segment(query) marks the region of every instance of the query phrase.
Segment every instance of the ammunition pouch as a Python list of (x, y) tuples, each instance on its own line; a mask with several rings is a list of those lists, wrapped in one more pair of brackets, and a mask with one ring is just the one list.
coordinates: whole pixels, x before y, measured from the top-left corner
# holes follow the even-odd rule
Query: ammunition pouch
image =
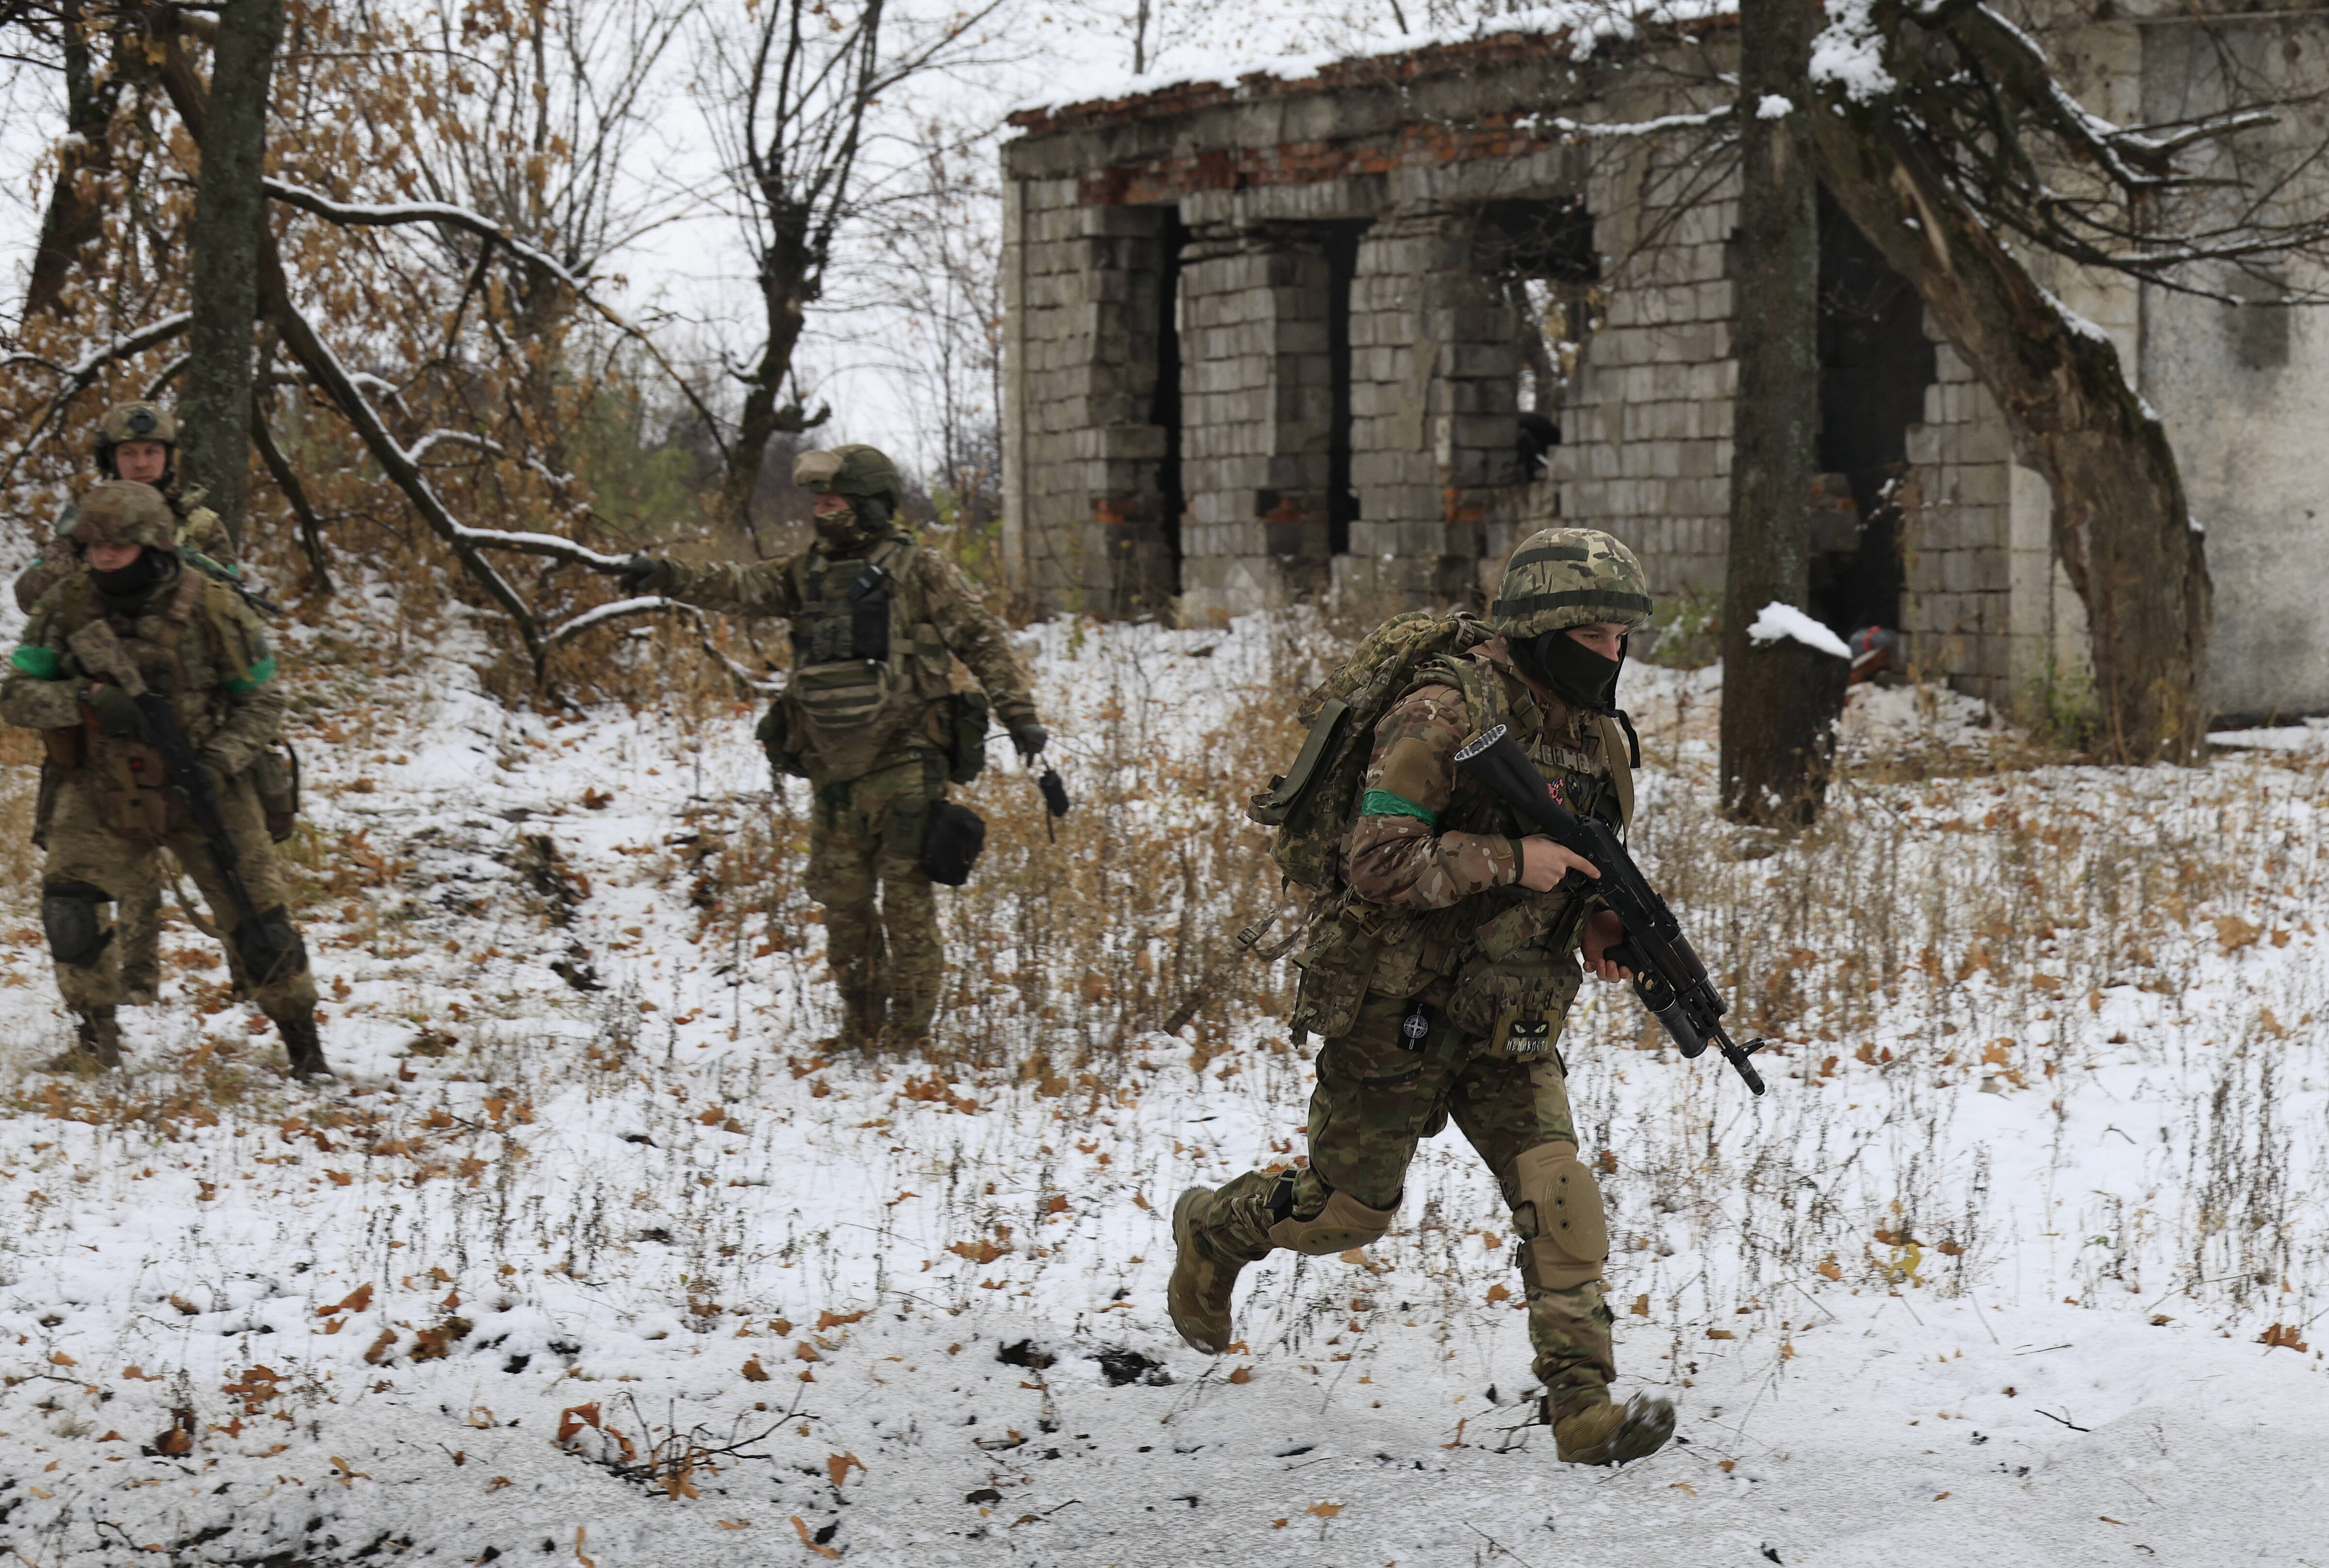
[(266, 827), (271, 841), (280, 843), (288, 839), (294, 830), (299, 805), (300, 766), (297, 754), (288, 741), (281, 741), (259, 751), (250, 765), (250, 776), (264, 817)]
[(796, 725), (786, 694), (777, 696), (757, 723), (754, 732), (777, 777), (807, 778), (808, 774), (796, 735)]
[(52, 884), (43, 889), (42, 906), (43, 926), (52, 958), (61, 965), (75, 968), (94, 968), (115, 934), (112, 928), (100, 922), (97, 906), (112, 902), (112, 893), (85, 881)]
[(950, 800), (934, 799), (929, 805), (917, 867), (934, 883), (957, 887), (966, 883), (983, 848), (985, 833), (984, 819), (969, 808)]
[(1521, 1197), (1513, 1211), (1515, 1229), (1526, 1240), (1537, 1285), (1549, 1289), (1566, 1289), (1599, 1281), (1609, 1247), (1606, 1214), (1595, 1176), (1579, 1159), (1576, 1145), (1556, 1141), (1525, 1150), (1514, 1159), (1514, 1185)]
[(948, 779), (955, 785), (968, 785), (980, 775), (986, 761), (985, 741), (989, 727), (989, 703), (985, 692), (976, 690), (952, 691), (943, 701), (942, 713), (948, 736)]

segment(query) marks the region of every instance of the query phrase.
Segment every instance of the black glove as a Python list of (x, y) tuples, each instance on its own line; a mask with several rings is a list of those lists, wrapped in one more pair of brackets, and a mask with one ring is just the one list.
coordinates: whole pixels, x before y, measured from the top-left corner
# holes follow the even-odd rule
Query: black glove
[(1031, 760), (1042, 752), (1047, 745), (1049, 738), (1047, 730), (1038, 723), (1029, 721), (1008, 727), (1010, 738), (1023, 759)]
[(634, 597), (667, 591), (672, 580), (672, 564), (667, 560), (642, 553), (633, 553), (617, 572), (618, 584), (626, 595)]
[(133, 698), (118, 685), (99, 685), (90, 687), (87, 702), (95, 713), (100, 732), (111, 738), (151, 744), (151, 739), (146, 720)]

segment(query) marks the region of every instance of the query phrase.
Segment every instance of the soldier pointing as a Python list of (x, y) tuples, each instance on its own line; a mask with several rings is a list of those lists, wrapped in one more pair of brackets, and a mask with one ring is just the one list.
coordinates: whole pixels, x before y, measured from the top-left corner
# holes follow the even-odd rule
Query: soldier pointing
[[(794, 482), (813, 493), (816, 543), (792, 558), (758, 564), (698, 564), (634, 555), (619, 574), (627, 592), (660, 594), (712, 609), (789, 619), (794, 656), (790, 683), (761, 724), (760, 736), (778, 769), (808, 779), (814, 790), (807, 890), (825, 907), (827, 953), (844, 1002), (844, 1040), (857, 1046), (913, 1047), (929, 1038), (945, 978), (930, 867), (955, 847), (939, 842), (965, 812), (945, 805), (949, 782), (967, 782), (982, 760), (988, 702), (1023, 757), (1032, 759), (1047, 745), (1024, 670), (1003, 625), (979, 604), (950, 561), (920, 545), (897, 517), (902, 489), (895, 466), (872, 446), (847, 445), (799, 456)], [(986, 695), (953, 691), (954, 659), (966, 664)]]

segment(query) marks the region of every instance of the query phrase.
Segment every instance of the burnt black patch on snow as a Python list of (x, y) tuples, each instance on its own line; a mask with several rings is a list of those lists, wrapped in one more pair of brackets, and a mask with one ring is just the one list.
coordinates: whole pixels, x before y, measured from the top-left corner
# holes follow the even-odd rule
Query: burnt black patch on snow
[(1120, 1346), (1101, 1350), (1095, 1356), (1109, 1386), (1120, 1386), (1136, 1382), (1152, 1386), (1170, 1385), (1174, 1380), (1164, 1364), (1128, 1347)]
[(1056, 1365), (1058, 1355), (1029, 1338), (1001, 1346), (996, 1353), (997, 1363), (1034, 1370), (1047, 1369)]

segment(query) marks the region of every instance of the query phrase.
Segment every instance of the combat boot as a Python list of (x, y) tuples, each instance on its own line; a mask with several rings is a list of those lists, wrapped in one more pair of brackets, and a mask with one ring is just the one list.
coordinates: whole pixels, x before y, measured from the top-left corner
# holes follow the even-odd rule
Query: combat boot
[(53, 1072), (81, 1072), (117, 1069), (122, 1065), (119, 1031), (115, 1009), (109, 1006), (75, 1013), (76, 1041), (72, 1047), (40, 1063), (40, 1071)]
[(1576, 1403), (1577, 1394), (1565, 1394), (1562, 1409), (1555, 1410), (1552, 1393), (1545, 1396), (1545, 1420), (1553, 1429), (1559, 1459), (1567, 1463), (1616, 1466), (1649, 1455), (1662, 1447), (1672, 1434), (1675, 1418), (1671, 1400), (1637, 1393), (1622, 1407), (1610, 1403), (1603, 1388), (1584, 1393), (1584, 1403)]
[(1214, 1195), (1214, 1189), (1193, 1185), (1177, 1199), (1173, 1220), (1177, 1255), (1168, 1284), (1168, 1312), (1175, 1328), (1189, 1346), (1212, 1355), (1224, 1354), (1232, 1340), (1232, 1303), (1236, 1280), (1249, 1259), (1221, 1256), (1205, 1239), (1201, 1210)]
[(844, 987), (842, 991), (843, 1020), (837, 1044), (844, 1048), (867, 1052), (876, 1049), (882, 1042), (886, 1009), (884, 995), (877, 989)]
[(313, 1012), (303, 1017), (277, 1019), (277, 1025), (285, 1045), (292, 1076), (302, 1081), (330, 1078), (334, 1075), (325, 1057)]

